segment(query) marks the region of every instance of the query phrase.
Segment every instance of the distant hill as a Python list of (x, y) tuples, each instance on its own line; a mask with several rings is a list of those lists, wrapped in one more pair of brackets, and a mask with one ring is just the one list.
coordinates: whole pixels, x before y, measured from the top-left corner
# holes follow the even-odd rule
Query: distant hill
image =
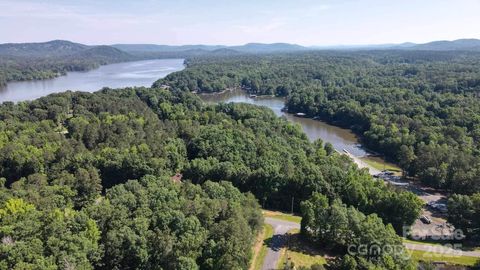
[(60, 40), (54, 40), (49, 42), (37, 43), (12, 43), (0, 44), (0, 55), (16, 56), (27, 57), (51, 57), (58, 56), (71, 55), (85, 50), (89, 48), (89, 46), (81, 44), (68, 41)]
[(174, 46), (166, 45), (144, 44), (115, 44), (111, 46), (124, 51), (131, 52), (173, 52), (190, 51), (195, 50), (212, 51), (223, 48), (226, 48), (226, 46), (220, 45), (190, 45)]
[(132, 54), (153, 55), (171, 55), (169, 56), (178, 55), (183, 55), (183, 57), (193, 55), (198, 55), (199, 53), (208, 54), (212, 52), (215, 54), (220, 54), (224, 53), (226, 54), (247, 53), (263, 53), (286, 52), (309, 50), (309, 48), (294, 44), (282, 43), (265, 44), (261, 43), (248, 43), (248, 44), (237, 46), (209, 45), (192, 45), (174, 46), (164, 45), (142, 44), (116, 44), (112, 46)]
[(243, 53), (239, 51), (227, 48), (222, 48), (220, 49), (219, 49), (212, 51), (209, 52), (209, 55), (223, 56), (232, 55), (239, 55)]
[(455, 50), (468, 51), (480, 51), (480, 40), (476, 39), (458, 39), (460, 40), (448, 41), (436, 41), (423, 44), (417, 44), (412, 46), (408, 46), (407, 49), (412, 50), (419, 50), (442, 51), (451, 51)]
[(51, 58), (53, 59), (58, 58), (62, 60), (69, 59), (78, 59), (94, 61), (102, 63), (109, 63), (133, 60), (137, 59), (136, 57), (123, 51), (113, 47), (104, 45), (96, 46), (91, 46), (72, 42), (63, 40), (53, 40), (53, 41), (38, 43), (12, 43), (0, 44), (0, 56), (7, 57), (16, 57)]
[(101, 65), (120, 62), (139, 60), (144, 59), (110, 46), (90, 46), (62, 40), (56, 40), (52, 41), (39, 43), (14, 43), (0, 44), (0, 86), (5, 84), (10, 81), (35, 80), (54, 78), (65, 74), (70, 71), (84, 71), (96, 68)]
[(480, 40), (476, 39), (458, 39), (460, 40), (448, 41), (436, 41), (422, 44), (418, 44), (409, 42), (398, 44), (383, 44), (361, 45), (348, 45), (326, 46), (313, 46), (309, 49), (320, 50), (386, 50), (409, 50), (432, 51), (480, 51)]
[(130, 54), (116, 48), (110, 46), (106, 46), (102, 45), (103, 46), (96, 46), (90, 47), (84, 50), (71, 55), (69, 57), (76, 58), (85, 58), (98, 61), (102, 63), (109, 63), (116, 62), (131, 61), (139, 59)]
[(476, 39), (460, 39), (452, 41), (436, 41), (423, 44), (406, 43), (398, 44), (354, 45), (324, 46), (319, 46), (305, 47), (297, 44), (281, 43), (263, 44), (265, 43), (250, 43), (243, 45), (236, 46), (214, 45), (185, 45), (179, 46), (148, 44), (117, 44), (109, 46), (105, 45), (97, 46), (91, 46), (63, 40), (56, 40), (39, 43), (12, 43), (0, 44), (0, 57), (19, 57), (52, 58), (58, 57), (62, 58), (72, 58), (77, 57), (95, 60), (106, 63), (145, 59), (176, 58), (185, 58), (206, 55), (217, 55), (256, 54), (291, 52), (298, 52), (310, 50), (408, 50), (453, 51), (459, 50), (464, 51), (480, 51), (480, 40)]
[(308, 48), (298, 45), (295, 44), (281, 43), (265, 44), (259, 43), (250, 43), (240, 46), (235, 46), (227, 47), (230, 49), (242, 52), (251, 53), (265, 53), (280, 52), (284, 52), (301, 51), (308, 50)]

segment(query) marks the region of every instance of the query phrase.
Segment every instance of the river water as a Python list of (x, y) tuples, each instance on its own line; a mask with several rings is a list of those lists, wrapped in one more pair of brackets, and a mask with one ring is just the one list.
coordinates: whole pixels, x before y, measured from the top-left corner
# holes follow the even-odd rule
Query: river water
[(183, 59), (162, 59), (160, 60), (152, 60), (128, 62), (106, 65), (94, 70), (83, 72), (69, 72), (67, 75), (52, 79), (31, 81), (15, 82), (8, 83), (6, 87), (0, 88), (0, 103), (6, 101), (11, 101), (15, 102), (35, 99), (53, 93), (62, 92), (67, 90), (92, 92), (99, 90), (104, 87), (117, 88), (139, 86), (150, 87), (157, 79), (162, 78), (173, 72), (184, 69)]
[(233, 91), (229, 91), (219, 94), (207, 94), (199, 95), (203, 100), (210, 103), (217, 103), (222, 102), (226, 103), (233, 102), (240, 103), (240, 102), (264, 106), (270, 108), (277, 116), (284, 117), (290, 121), (300, 125), (307, 136), (312, 141), (320, 138), (325, 142), (330, 142), (337, 151), (341, 152), (345, 149), (353, 155), (357, 157), (363, 157), (367, 155), (367, 152), (360, 145), (357, 137), (350, 130), (327, 124), (328, 123), (307, 118), (298, 117), (281, 111), (283, 110), (285, 100), (283, 98), (275, 97), (268, 97), (264, 96), (260, 97), (252, 98), (245, 92), (241, 90), (235, 90)]
[[(70, 72), (65, 76), (47, 80), (16, 82), (8, 83), (6, 87), (0, 89), (0, 102), (11, 101), (15, 102), (35, 99), (49, 94), (68, 90), (94, 92), (104, 87), (117, 88), (136, 86), (150, 87), (155, 80), (164, 77), (173, 72), (184, 69), (183, 59), (163, 59), (120, 63), (102, 66), (97, 69), (85, 72)], [(310, 140), (315, 140), (319, 138), (326, 142), (330, 142), (339, 152), (346, 150), (356, 157), (362, 157), (367, 155), (366, 151), (361, 147), (356, 136), (349, 130), (330, 125), (326, 123), (312, 119), (296, 117), (281, 111), (284, 106), (284, 99), (275, 97), (265, 97), (251, 98), (245, 91), (237, 90), (219, 94), (205, 95), (200, 95), (203, 100), (210, 103), (227, 102), (243, 102), (267, 107), (274, 111), (276, 115), (284, 117), (291, 121), (300, 125)]]

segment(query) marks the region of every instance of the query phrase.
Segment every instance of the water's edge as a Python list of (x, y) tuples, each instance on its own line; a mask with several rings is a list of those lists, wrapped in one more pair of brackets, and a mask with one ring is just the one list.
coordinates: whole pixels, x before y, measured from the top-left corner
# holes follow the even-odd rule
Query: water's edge
[(62, 92), (70, 90), (77, 91), (94, 92), (106, 87), (112, 88), (139, 87), (150, 87), (157, 80), (164, 77), (173, 72), (184, 70), (184, 59), (158, 59), (156, 60), (147, 60), (128, 62), (124, 62), (100, 66), (99, 68), (87, 71), (69, 72), (65, 75), (53, 79), (29, 81), (8, 82), (6, 86), (0, 88), (0, 103), (8, 101), (15, 102), (31, 100), (54, 93)]
[[(330, 142), (338, 152), (343, 153), (348, 152), (348, 155), (361, 167), (368, 167), (372, 173), (378, 172), (381, 166), (388, 167), (396, 166), (386, 161), (371, 151), (361, 144), (360, 139), (352, 130), (334, 125), (321, 120), (304, 117), (299, 117), (283, 111), (285, 104), (285, 97), (265, 96), (252, 97), (246, 91), (239, 89), (228, 89), (218, 93), (198, 93), (197, 95), (204, 101), (208, 103), (215, 104), (222, 102), (227, 103), (231, 102), (238, 103), (248, 103), (266, 107), (272, 110), (277, 116), (286, 118), (287, 120), (300, 125), (310, 141), (314, 141), (319, 138), (326, 142)], [(373, 160), (378, 164), (376, 169), (365, 161), (368, 159)]]

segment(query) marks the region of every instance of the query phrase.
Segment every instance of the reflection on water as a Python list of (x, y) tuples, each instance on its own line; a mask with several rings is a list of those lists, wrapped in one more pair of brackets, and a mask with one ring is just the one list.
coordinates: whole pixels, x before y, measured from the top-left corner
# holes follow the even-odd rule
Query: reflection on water
[(116, 88), (138, 86), (150, 87), (154, 81), (176, 71), (184, 69), (183, 59), (162, 59), (160, 60), (154, 60), (140, 61), (120, 63), (102, 66), (97, 69), (85, 72), (69, 72), (66, 76), (62, 76), (54, 79), (33, 81), (17, 82), (8, 83), (6, 87), (0, 89), (0, 102), (9, 101), (19, 101), (30, 100), (53, 93), (62, 92), (68, 90), (93, 92), (105, 87)]
[(215, 94), (199, 95), (203, 100), (210, 103), (216, 103), (223, 102), (227, 103), (231, 102), (238, 103), (248, 103), (267, 107), (273, 110), (276, 115), (283, 116), (289, 120), (300, 125), (310, 140), (313, 141), (320, 138), (325, 142), (329, 142), (333, 145), (335, 149), (341, 152), (345, 149), (355, 156), (360, 157), (366, 156), (367, 152), (362, 148), (358, 141), (358, 139), (350, 130), (327, 124), (328, 123), (307, 118), (302, 118), (280, 111), (284, 106), (284, 99), (276, 97), (265, 97), (251, 98), (246, 92), (239, 90), (229, 91), (219, 94)]
[[(30, 100), (53, 93), (69, 90), (76, 90), (92, 92), (104, 87), (117, 88), (133, 86), (144, 86), (149, 87), (156, 80), (176, 71), (183, 70), (183, 59), (164, 59), (162, 60), (153, 60), (121, 63), (103, 66), (97, 69), (86, 72), (71, 72), (64, 76), (49, 80), (18, 82), (9, 83), (6, 87), (0, 90), (0, 102)], [(300, 125), (310, 140), (315, 140), (319, 138), (326, 142), (330, 142), (339, 152), (345, 149), (356, 156), (361, 157), (367, 154), (360, 146), (356, 137), (351, 131), (327, 124), (323, 122), (305, 118), (300, 118), (280, 111), (284, 106), (284, 99), (275, 97), (265, 97), (251, 98), (243, 91), (228, 91), (222, 94), (200, 95), (204, 101), (213, 103), (224, 102), (243, 102), (267, 107), (273, 110), (276, 115), (283, 116), (289, 120)]]

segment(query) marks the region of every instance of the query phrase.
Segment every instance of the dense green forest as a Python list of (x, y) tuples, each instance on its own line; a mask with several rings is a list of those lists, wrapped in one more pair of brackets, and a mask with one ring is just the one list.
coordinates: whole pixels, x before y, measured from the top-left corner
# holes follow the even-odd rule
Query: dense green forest
[(480, 157), (480, 103), (477, 96), (480, 90), (480, 53), (456, 51), (400, 51), (386, 50), (348, 52), (334, 51), (282, 54), (258, 56), (207, 57), (190, 58), (187, 62), (189, 68), (183, 72), (174, 73), (156, 82), (155, 86), (165, 84), (185, 91), (216, 92), (231, 88), (242, 88), (253, 94), (285, 96), (287, 109), (291, 112), (301, 112), (341, 126), (348, 127), (360, 134), (367, 147), (398, 163), (411, 176), (415, 176), (426, 184), (458, 193), (471, 194), (480, 191), (479, 173)]
[[(366, 170), (361, 170), (345, 156), (336, 153), (331, 145), (320, 140), (311, 143), (301, 129), (267, 109), (246, 104), (204, 104), (192, 91), (212, 93), (239, 87), (256, 95), (274, 95), (286, 97), (286, 108), (291, 112), (300, 112), (354, 130), (368, 147), (399, 163), (406, 172), (429, 185), (464, 195), (453, 195), (449, 200), (449, 221), (465, 232), (469, 240), (480, 240), (480, 207), (478, 174), (480, 133), (478, 93), (480, 89), (480, 53), (470, 52), (388, 51), (330, 52), (326, 51), (255, 55), (213, 54), (186, 59), (188, 68), (158, 81), (150, 88), (104, 89), (95, 93), (67, 92), (16, 104), (6, 101), (0, 108), (0, 269), (249, 269), (251, 246), (263, 223), (260, 207), (290, 211), (292, 200), (294, 210), (302, 215), (302, 234), (319, 247), (339, 254), (326, 265), (326, 269), (416, 269), (406, 255), (399, 234), (416, 220), (423, 203), (414, 194), (396, 189), (373, 179)], [(46, 76), (63, 73), (59, 66), (69, 70), (86, 69), (121, 58), (99, 56), (111, 53), (109, 47), (96, 47), (95, 51), (77, 49), (87, 56), (77, 63), (73, 57), (36, 59), (19, 56), (3, 57), (2, 65), (15, 67), (9, 76)], [(368, 247), (369, 252), (345, 255), (351, 245)], [(395, 247), (394, 252), (370, 249), (389, 245)], [(182, 174), (182, 182), (173, 181), (172, 175)]]
[(449, 211), (449, 215), (448, 219), (455, 227), (461, 229), (469, 240), (476, 241), (476, 242), (480, 241), (480, 193), (476, 193), (470, 196), (466, 195), (461, 195), (455, 194), (450, 198), (448, 203)]
[(0, 85), (4, 85), (10, 81), (19, 81), (32, 80), (49, 79), (64, 75), (70, 71), (84, 71), (96, 68), (103, 63), (108, 63), (93, 60), (81, 59), (70, 59), (50, 58), (34, 59), (22, 57), (12, 57), (0, 56)]
[[(322, 194), (327, 201), (358, 212), (359, 226), (375, 226), (378, 233), (386, 234), (378, 244), (388, 244), (396, 239), (393, 232), (413, 222), (419, 214), (421, 203), (412, 193), (397, 191), (370, 177), (366, 171), (360, 170), (347, 158), (334, 152), (320, 140), (311, 144), (299, 127), (277, 117), (270, 110), (246, 104), (205, 105), (196, 95), (174, 89), (103, 89), (96, 93), (67, 92), (17, 104), (6, 102), (0, 106), (0, 174), (2, 186), (0, 192), (0, 269), (247, 269), (254, 237), (263, 224), (259, 204), (269, 208), (288, 209), (293, 196), (296, 211), (300, 211), (300, 202), (311, 198), (314, 193)], [(343, 269), (340, 264), (357, 262), (362, 265), (376, 265), (389, 269), (403, 269), (408, 260), (383, 253), (381, 261), (364, 254), (331, 263), (331, 269)], [(183, 173), (182, 183), (174, 183), (170, 177), (179, 172)], [(376, 216), (370, 224), (363, 215)], [(313, 220), (308, 226), (314, 228)]]
[(4, 44), (0, 44), (0, 87), (11, 81), (18, 81), (48, 79), (64, 75), (68, 72), (73, 71), (84, 71), (93, 69), (105, 64), (135, 60), (139, 58), (109, 46), (91, 46), (65, 41), (58, 40), (42, 43)]

